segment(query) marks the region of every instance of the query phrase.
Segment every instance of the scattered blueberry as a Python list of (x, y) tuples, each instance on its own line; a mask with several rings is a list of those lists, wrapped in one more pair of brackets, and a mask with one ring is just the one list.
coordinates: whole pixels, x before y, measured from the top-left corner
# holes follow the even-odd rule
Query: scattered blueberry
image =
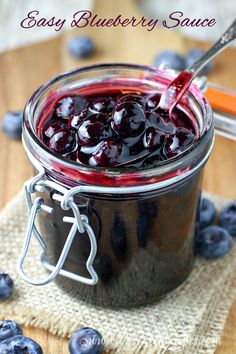
[(13, 292), (13, 288), (14, 284), (13, 281), (9, 275), (5, 273), (0, 273), (0, 300), (4, 300), (9, 298), (12, 294)]
[[(188, 67), (190, 66), (202, 56), (205, 52), (201, 49), (197, 48), (192, 48), (188, 53), (185, 60), (186, 62), (186, 67)], [(205, 75), (210, 72), (213, 68), (213, 64), (214, 63), (210, 62), (203, 67), (200, 73), (200, 74)]]
[(15, 335), (17, 336), (10, 337), (6, 339), (0, 343), (0, 353), (5, 354), (43, 354), (42, 348), (34, 341), (31, 339), (22, 335)]
[(235, 236), (236, 234), (236, 200), (229, 204), (221, 211), (219, 215), (218, 224), (222, 227), (223, 227), (229, 232), (231, 236)]
[(174, 51), (172, 50), (166, 50), (161, 52), (155, 57), (154, 61), (154, 65), (158, 67), (167, 67), (174, 70), (178, 70), (179, 71), (184, 70), (185, 66), (185, 62), (184, 58)]
[(200, 255), (206, 258), (211, 259), (221, 257), (225, 255), (229, 251), (233, 244), (232, 238), (226, 229), (215, 225), (209, 226), (199, 232), (195, 240), (195, 244), (196, 252)]
[(104, 350), (104, 342), (103, 338), (99, 332), (93, 329), (88, 327), (84, 327), (74, 333), (70, 339), (69, 344), (69, 350), (70, 354), (102, 354)]
[(209, 200), (205, 198), (203, 198), (201, 202), (199, 220), (201, 230), (202, 229), (210, 225), (214, 219), (216, 214), (216, 209), (213, 203)]
[(8, 137), (12, 138), (13, 139), (20, 139), (21, 137), (22, 131), (22, 127), (23, 113), (21, 112), (8, 112), (3, 116), (2, 125), (2, 129)]
[(17, 323), (13, 321), (6, 320), (4, 321), (0, 321), (0, 343), (6, 339), (10, 337), (12, 337), (18, 335), (22, 335), (22, 330), (21, 328)]
[(94, 41), (93, 43), (92, 39), (87, 36), (77, 36), (75, 37), (70, 39), (69, 43), (68, 44), (68, 48), (70, 53), (77, 58), (86, 58), (90, 56), (94, 52), (95, 48)]

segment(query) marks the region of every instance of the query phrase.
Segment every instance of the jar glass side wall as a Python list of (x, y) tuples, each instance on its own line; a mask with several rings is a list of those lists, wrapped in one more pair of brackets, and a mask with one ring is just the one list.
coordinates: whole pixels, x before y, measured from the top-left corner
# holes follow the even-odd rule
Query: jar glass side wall
[[(134, 306), (152, 302), (180, 285), (187, 277), (191, 271), (194, 259), (193, 250), (193, 238), (195, 231), (196, 208), (200, 190), (202, 171), (198, 171), (195, 175), (178, 184), (167, 188), (161, 191), (154, 191), (147, 194), (140, 194), (130, 199), (120, 197), (114, 200), (109, 197), (94, 195), (77, 199), (81, 211), (88, 217), (97, 239), (98, 251), (94, 263), (94, 267), (99, 277), (99, 281), (97, 285), (91, 287), (60, 277), (57, 281), (59, 285), (77, 295), (79, 299), (105, 306)], [(39, 228), (45, 242), (48, 246), (46, 260), (52, 264), (56, 264), (69, 232), (71, 225), (63, 222), (63, 216), (74, 216), (69, 212), (64, 212), (57, 201), (52, 200), (52, 191), (48, 190), (43, 195), (46, 204), (54, 208), (54, 214), (39, 214)], [(89, 276), (85, 266), (89, 255), (89, 240), (86, 235), (77, 233), (63, 269), (85, 276)]]

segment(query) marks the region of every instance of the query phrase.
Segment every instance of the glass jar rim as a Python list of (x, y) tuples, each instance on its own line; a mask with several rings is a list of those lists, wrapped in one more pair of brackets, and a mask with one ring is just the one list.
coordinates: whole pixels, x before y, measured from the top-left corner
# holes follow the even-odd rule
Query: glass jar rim
[[(42, 152), (50, 159), (66, 167), (77, 169), (88, 175), (89, 173), (93, 174), (100, 173), (110, 176), (113, 180), (122, 176), (133, 176), (139, 174), (151, 177), (156, 173), (166, 167), (170, 168), (175, 166), (180, 166), (183, 161), (193, 153), (203, 143), (206, 136), (212, 125), (212, 110), (208, 102), (197, 87), (193, 85), (190, 86), (187, 92), (195, 98), (197, 96), (201, 101), (201, 107), (204, 108), (204, 113), (207, 118), (208, 116), (208, 126), (203, 135), (200, 135), (196, 142), (190, 146), (187, 150), (170, 159), (165, 160), (152, 165), (138, 168), (132, 167), (119, 168), (117, 167), (94, 167), (81, 164), (57, 155), (48, 148), (41, 140), (38, 136), (33, 126), (32, 121), (35, 105), (42, 94), (52, 86), (65, 79), (74, 75), (82, 73), (91, 72), (96, 70), (117, 69), (126, 69), (141, 70), (152, 74), (158, 77), (163, 78), (170, 81), (175, 76), (168, 71), (144, 65), (120, 63), (105, 63), (86, 66), (59, 74), (42, 85), (34, 92), (27, 102), (24, 110), (23, 129), (23, 134), (25, 145), (28, 148), (27, 140), (30, 139), (32, 144), (36, 144), (37, 148)], [(154, 183), (152, 177), (149, 183)]]

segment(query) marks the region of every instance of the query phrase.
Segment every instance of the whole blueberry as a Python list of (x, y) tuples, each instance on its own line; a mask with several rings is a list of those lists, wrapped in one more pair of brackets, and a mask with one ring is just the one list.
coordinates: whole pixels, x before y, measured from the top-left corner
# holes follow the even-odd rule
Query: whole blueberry
[(172, 50), (166, 50), (161, 52), (155, 57), (154, 61), (154, 65), (158, 67), (163, 67), (172, 69), (180, 71), (185, 69), (185, 62), (184, 58), (174, 51)]
[(2, 125), (2, 129), (7, 136), (13, 139), (20, 139), (21, 137), (22, 131), (22, 127), (23, 113), (21, 112), (8, 112), (3, 116)]
[(232, 238), (226, 229), (215, 225), (209, 226), (201, 230), (196, 237), (195, 242), (196, 253), (206, 258), (211, 259), (221, 257), (228, 253), (233, 244)]
[(21, 328), (16, 322), (8, 320), (4, 320), (6, 321), (0, 321), (0, 342), (1, 342), (6, 339), (10, 337), (12, 337), (16, 335), (22, 335), (22, 330)]
[(5, 273), (0, 273), (0, 300), (4, 300), (9, 298), (12, 294), (13, 292), (13, 288), (14, 284), (13, 281), (9, 275)]
[(218, 224), (226, 229), (227, 229), (231, 236), (235, 236), (236, 234), (236, 200), (229, 204), (221, 211), (219, 215)]
[[(190, 66), (202, 56), (205, 52), (201, 49), (197, 48), (192, 48), (188, 53), (185, 60), (186, 64), (186, 67), (188, 67)], [(210, 72), (213, 68), (213, 64), (212, 62), (208, 62), (201, 71), (200, 74), (205, 75)]]
[(86, 58), (90, 56), (95, 51), (95, 47), (94, 43), (91, 38), (90, 38), (87, 36), (78, 36), (71, 38), (68, 44), (68, 49), (71, 54), (77, 58)]
[(216, 214), (216, 209), (213, 203), (209, 200), (205, 198), (203, 198), (201, 202), (199, 219), (200, 227), (201, 229), (206, 227), (210, 225), (214, 219)]
[(0, 353), (5, 354), (43, 354), (42, 348), (36, 342), (29, 338), (22, 335), (15, 335), (17, 336), (10, 337), (6, 339), (0, 343)]
[(69, 350), (70, 354), (99, 354), (103, 353), (104, 349), (104, 341), (100, 333), (94, 329), (88, 327), (84, 327), (74, 333), (70, 339), (69, 344)]

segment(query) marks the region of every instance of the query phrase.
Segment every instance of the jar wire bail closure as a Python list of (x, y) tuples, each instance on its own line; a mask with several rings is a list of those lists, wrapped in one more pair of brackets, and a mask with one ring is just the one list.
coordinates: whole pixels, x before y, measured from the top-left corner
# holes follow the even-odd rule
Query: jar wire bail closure
[[(67, 199), (67, 194), (69, 191), (67, 189), (52, 181), (45, 179), (45, 169), (35, 160), (33, 156), (30, 156), (32, 162), (34, 160), (34, 167), (38, 170), (38, 174), (30, 180), (25, 183), (25, 192), (28, 209), (28, 223), (23, 246), (18, 260), (17, 267), (18, 272), (22, 279), (28, 283), (37, 286), (46, 285), (56, 278), (59, 274), (75, 281), (90, 285), (95, 285), (98, 281), (98, 277), (93, 267), (93, 262), (97, 252), (97, 242), (93, 230), (89, 224), (87, 216), (80, 213), (80, 210), (74, 201), (71, 195)], [(40, 197), (36, 197), (34, 201), (32, 199), (32, 194), (36, 192), (43, 192), (46, 186), (54, 189), (53, 199), (61, 202), (61, 206), (63, 210), (67, 210), (71, 209), (73, 211), (74, 217), (64, 217), (62, 221), (73, 224), (68, 235), (60, 256), (55, 266), (46, 261), (45, 257), (44, 257), (47, 250), (47, 246), (43, 240), (35, 224), (36, 215), (42, 211), (53, 213), (54, 209), (44, 204), (44, 200)], [(86, 266), (91, 278), (84, 277), (68, 271), (64, 270), (63, 266), (77, 232), (77, 231), (81, 234), (86, 232), (89, 238), (91, 247), (90, 253), (86, 263)], [(45, 279), (38, 280), (32, 278), (26, 274), (23, 268), (24, 262), (29, 249), (30, 242), (33, 235), (41, 247), (40, 262), (45, 268), (51, 272)]]

